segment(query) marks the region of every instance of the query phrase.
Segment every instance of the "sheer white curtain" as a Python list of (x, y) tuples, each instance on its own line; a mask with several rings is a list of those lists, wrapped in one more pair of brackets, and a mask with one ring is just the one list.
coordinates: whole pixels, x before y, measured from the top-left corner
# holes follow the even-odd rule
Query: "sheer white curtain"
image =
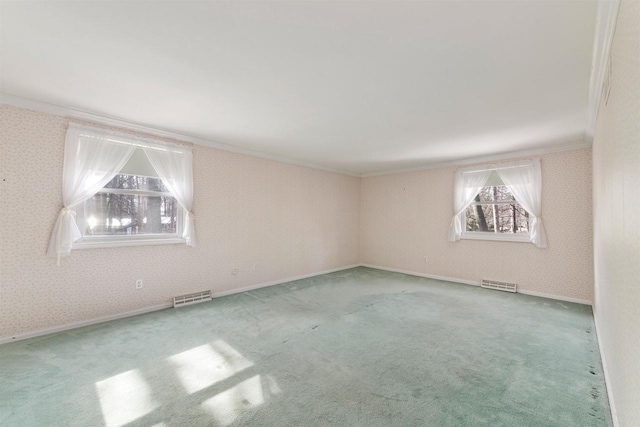
[(122, 168), (134, 152), (136, 146), (110, 141), (108, 137), (97, 132), (88, 131), (82, 127), (70, 123), (65, 142), (62, 188), (63, 207), (58, 216), (50, 240), (47, 256), (56, 257), (59, 266), (61, 256), (68, 256), (74, 241), (78, 240), (82, 235), (76, 223), (75, 214), (71, 207), (89, 199), (108, 183)]
[(181, 147), (175, 149), (171, 148), (145, 147), (144, 151), (153, 167), (169, 190), (173, 194), (180, 205), (185, 209), (186, 213), (184, 220), (183, 235), (182, 237), (186, 240), (186, 244), (193, 247), (197, 246), (194, 220), (195, 218), (192, 212), (193, 204), (193, 178), (192, 153), (190, 149)]
[(485, 184), (492, 171), (488, 170), (473, 172), (465, 172), (459, 169), (456, 173), (454, 192), (454, 215), (451, 221), (448, 237), (449, 241), (454, 242), (461, 239), (462, 232), (461, 213), (468, 207)]
[(536, 159), (516, 167), (509, 167), (496, 170), (503, 182), (514, 196), (516, 200), (530, 215), (530, 241), (540, 248), (547, 248), (547, 240), (541, 216), (541, 168), (539, 159)]

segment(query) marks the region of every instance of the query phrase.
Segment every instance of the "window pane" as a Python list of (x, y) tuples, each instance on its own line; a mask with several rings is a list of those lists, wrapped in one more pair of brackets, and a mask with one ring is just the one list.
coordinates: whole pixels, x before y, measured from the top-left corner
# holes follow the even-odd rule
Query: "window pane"
[(85, 214), (86, 220), (85, 235), (89, 236), (94, 235), (133, 235), (156, 234), (175, 234), (177, 227), (177, 218), (179, 206), (175, 198), (168, 196), (148, 196), (131, 194), (98, 193), (85, 203)]
[(156, 177), (149, 177), (125, 174), (117, 174), (110, 182), (106, 184), (104, 188), (109, 189), (125, 189), (162, 192), (168, 192), (168, 190), (161, 179)]
[(529, 221), (528, 214), (521, 205), (515, 203), (511, 204), (498, 204), (472, 205), (467, 208), (466, 213), (466, 220), (465, 231), (470, 232), (524, 233), (525, 234), (529, 232)]
[(517, 204), (515, 205), (516, 213), (516, 227), (517, 233), (522, 233), (529, 234), (529, 215), (521, 205)]
[(493, 193), (492, 189), (496, 187), (483, 187), (482, 189), (476, 197), (475, 200), (478, 202), (491, 202), (494, 200), (493, 197)]
[(494, 230), (493, 224), (492, 207), (494, 205), (470, 205), (466, 211), (466, 231), (471, 232), (493, 232)]
[(502, 185), (503, 186), (491, 186), (483, 187), (479, 194), (476, 196), (475, 200), (478, 202), (508, 201), (515, 201), (514, 196), (510, 192), (507, 187)]
[(492, 188), (492, 192), (494, 196), (493, 200), (496, 201), (515, 201), (515, 197), (513, 195), (508, 189), (506, 186), (498, 186), (494, 187), (490, 187)]

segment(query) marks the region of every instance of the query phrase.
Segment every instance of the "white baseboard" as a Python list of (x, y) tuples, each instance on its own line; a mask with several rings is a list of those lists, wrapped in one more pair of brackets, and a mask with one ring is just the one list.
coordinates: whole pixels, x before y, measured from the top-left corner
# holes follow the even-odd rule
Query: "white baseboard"
[(452, 282), (456, 283), (460, 283), (475, 286), (480, 286), (480, 282), (476, 281), (469, 280), (435, 275), (417, 272), (386, 267), (379, 266), (367, 264), (361, 264), (362, 267), (366, 267), (381, 270), (399, 273), (415, 276), (428, 278), (432, 279)]
[(610, 381), (610, 376), (608, 372), (608, 367), (601, 337), (598, 319), (595, 308), (595, 306), (593, 312), (594, 321), (596, 332), (596, 336), (599, 348), (600, 356), (602, 364), (605, 383), (611, 414), (612, 419), (614, 427), (619, 427), (619, 423), (615, 404)]
[[(19, 341), (31, 338), (69, 330), (138, 315), (160, 310), (173, 307), (171, 303), (167, 303), (107, 316), (80, 321), (24, 333), (6, 337), (0, 337), (0, 345), (6, 343)], [(235, 294), (298, 280), (354, 268), (361, 265), (355, 264), (333, 269), (267, 282), (222, 292), (218, 293), (212, 293), (213, 298), (221, 297), (227, 295)]]
[[(355, 264), (351, 265), (272, 281), (216, 293), (212, 293), (212, 297), (216, 298), (249, 291), (280, 284), (312, 277), (349, 269), (361, 266), (376, 269), (439, 280), (465, 284), (475, 286), (479, 286), (480, 282), (469, 280), (435, 275), (398, 269), (366, 264)], [(153, 306), (107, 316), (80, 321), (24, 333), (13, 336), (0, 337), (0, 345), (2, 344), (50, 334), (106, 322), (156, 311), (172, 307), (172, 304), (167, 303)], [(519, 293), (577, 303), (591, 305), (590, 301), (524, 290), (518, 290)]]
[(246, 287), (215, 293), (212, 292), (212, 297), (215, 298), (246, 292), (258, 289), (276, 285), (317, 276), (336, 272), (354, 268), (362, 266), (359, 264), (355, 264), (351, 265), (322, 271), (308, 274), (281, 279), (248, 286)]
[(171, 303), (157, 305), (143, 308), (131, 311), (80, 321), (42, 329), (6, 337), (0, 337), (0, 344), (24, 340), (30, 338), (46, 335), (92, 325), (134, 316), (173, 307)]
[(557, 300), (569, 302), (592, 306), (592, 301), (588, 300), (569, 297), (562, 296), (558, 295), (544, 293), (533, 291), (517, 289), (517, 293), (534, 296)]
[[(367, 264), (361, 264), (361, 266), (376, 269), (393, 272), (401, 273), (409, 275), (434, 279), (476, 286), (480, 286), (480, 282), (469, 280), (435, 275), (398, 269), (373, 265)], [(558, 300), (588, 305), (592, 305), (592, 302), (588, 300), (574, 298), (557, 295), (519, 289), (518, 288), (517, 293)]]

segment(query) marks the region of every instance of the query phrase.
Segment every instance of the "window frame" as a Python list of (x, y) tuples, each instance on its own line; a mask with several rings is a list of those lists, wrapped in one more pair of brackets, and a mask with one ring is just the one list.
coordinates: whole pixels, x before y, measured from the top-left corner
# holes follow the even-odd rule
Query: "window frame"
[[(141, 246), (171, 244), (185, 244), (186, 240), (182, 237), (184, 222), (185, 210), (181, 206), (177, 213), (176, 224), (176, 233), (171, 233), (135, 235), (85, 236), (86, 224), (85, 205), (88, 201), (84, 201), (72, 208), (76, 213), (76, 221), (79, 229), (82, 235), (80, 239), (73, 243), (72, 249), (84, 249), (135, 246)], [(165, 196), (176, 197), (170, 192), (162, 192), (145, 190), (129, 189), (118, 189), (102, 188), (95, 194), (104, 193), (136, 195), (151, 196)], [(134, 175), (138, 176), (149, 177), (144, 175)], [(150, 177), (159, 179), (159, 177)]]
[[(530, 230), (526, 233), (506, 233), (479, 231), (466, 231), (466, 214), (467, 208), (460, 215), (463, 228), (460, 238), (466, 240), (475, 240), (498, 241), (529, 243), (531, 242), (531, 237)], [(468, 206), (485, 205), (514, 204), (513, 201), (500, 200), (502, 201), (482, 202), (473, 202)], [(520, 206), (521, 206), (514, 197), (514, 201)], [(486, 187), (493, 187), (491, 186), (483, 186)]]

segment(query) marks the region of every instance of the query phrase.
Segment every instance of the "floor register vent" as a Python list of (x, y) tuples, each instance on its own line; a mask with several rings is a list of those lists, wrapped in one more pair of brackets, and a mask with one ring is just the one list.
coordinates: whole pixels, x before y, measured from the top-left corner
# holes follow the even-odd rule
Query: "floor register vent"
[(173, 302), (173, 306), (174, 308), (182, 306), (189, 305), (206, 301), (210, 301), (212, 298), (210, 290), (205, 291), (174, 297)]
[(516, 284), (489, 280), (483, 279), (481, 283), (481, 287), (484, 288), (503, 291), (515, 293), (516, 291)]

